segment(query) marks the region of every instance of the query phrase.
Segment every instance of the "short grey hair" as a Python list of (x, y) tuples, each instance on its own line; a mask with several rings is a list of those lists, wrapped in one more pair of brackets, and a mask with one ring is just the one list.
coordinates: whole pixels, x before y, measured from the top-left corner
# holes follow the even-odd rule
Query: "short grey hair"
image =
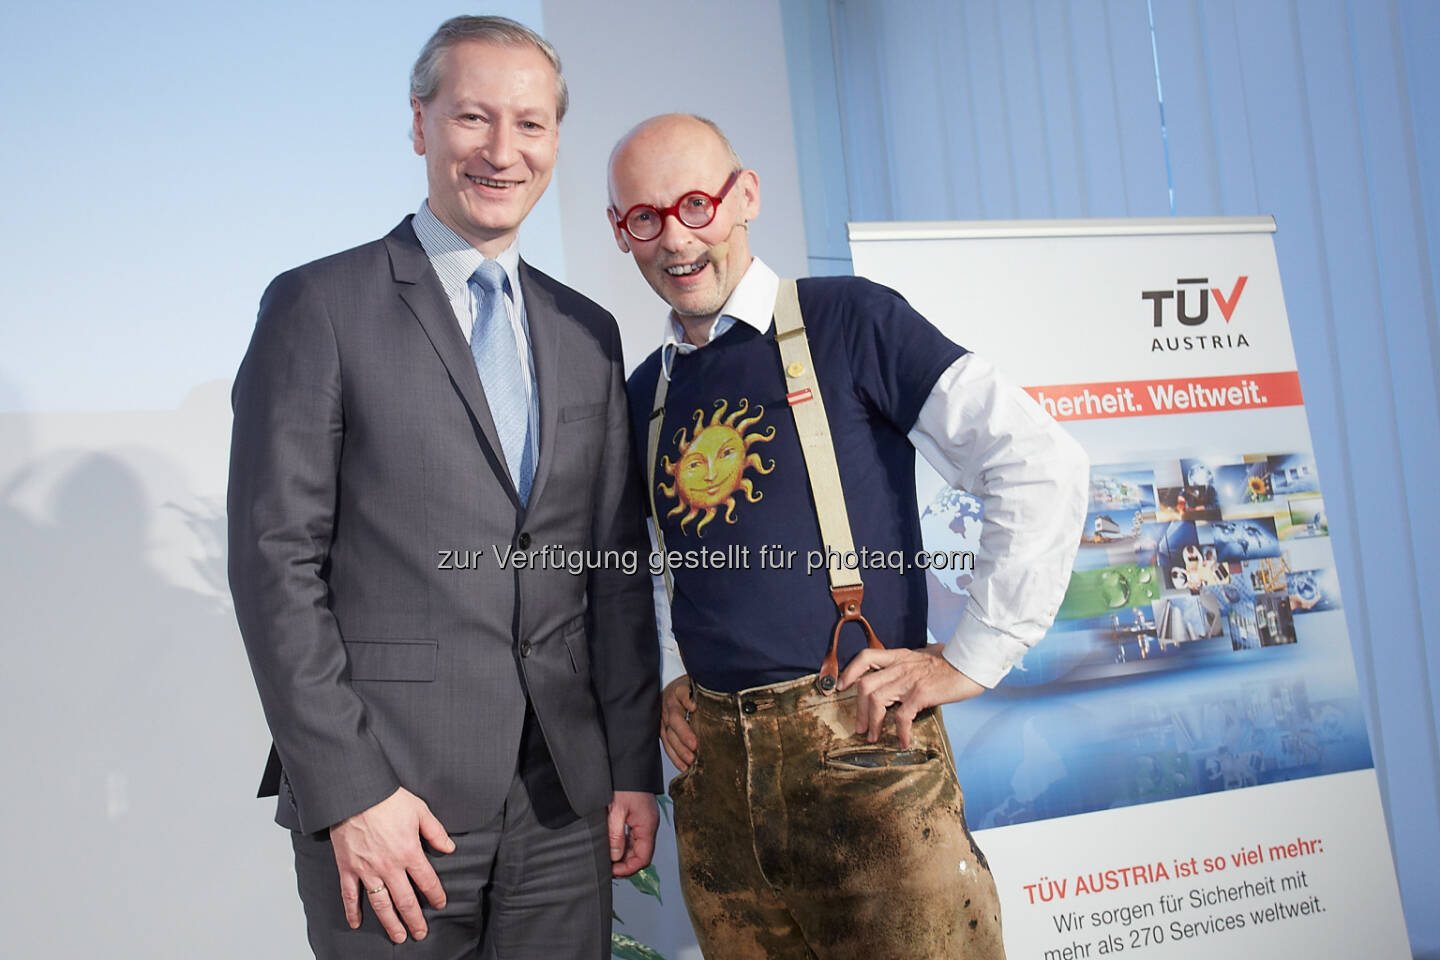
[(532, 45), (547, 59), (556, 74), (556, 120), (562, 121), (568, 107), (568, 89), (562, 71), (560, 58), (553, 46), (536, 32), (516, 21), (502, 16), (482, 16), (462, 15), (451, 18), (440, 25), (423, 47), (412, 69), (410, 83), (410, 95), (422, 104), (427, 104), (436, 96), (445, 52), (460, 42), (477, 41), (512, 46)]

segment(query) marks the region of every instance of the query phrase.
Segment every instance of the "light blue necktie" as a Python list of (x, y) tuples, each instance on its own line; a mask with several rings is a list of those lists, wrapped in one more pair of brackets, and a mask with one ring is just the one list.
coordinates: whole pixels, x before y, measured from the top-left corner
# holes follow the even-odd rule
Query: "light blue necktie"
[(471, 338), (471, 350), (502, 447), (507, 467), (523, 504), (527, 504), (534, 472), (529, 435), (529, 404), (514, 331), (508, 315), (503, 291), (506, 277), (503, 267), (496, 260), (486, 259), (470, 278), (469, 283), (476, 302), (476, 316)]

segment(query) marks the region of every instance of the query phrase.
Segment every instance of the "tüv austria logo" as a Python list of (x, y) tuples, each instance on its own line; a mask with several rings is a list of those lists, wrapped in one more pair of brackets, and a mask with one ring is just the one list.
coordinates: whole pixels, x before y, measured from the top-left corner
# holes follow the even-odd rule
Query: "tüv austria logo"
[[(1165, 352), (1199, 350), (1219, 351), (1250, 347), (1246, 335), (1230, 326), (1238, 311), (1238, 307), (1248, 279), (1248, 275), (1240, 275), (1230, 286), (1228, 294), (1219, 286), (1211, 286), (1210, 277), (1178, 278), (1173, 289), (1147, 290), (1141, 292), (1140, 299), (1150, 303), (1154, 332), (1152, 336), (1151, 352)], [(1218, 315), (1225, 326), (1216, 325), (1212, 319)]]

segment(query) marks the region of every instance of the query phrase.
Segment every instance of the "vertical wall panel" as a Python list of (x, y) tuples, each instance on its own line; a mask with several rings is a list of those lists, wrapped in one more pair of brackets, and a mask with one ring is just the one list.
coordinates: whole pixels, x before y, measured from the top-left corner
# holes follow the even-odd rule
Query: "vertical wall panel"
[[(1325, 502), (1332, 529), (1332, 544), (1345, 593), (1345, 613), (1362, 690), (1382, 794), (1388, 807), (1385, 744), (1376, 691), (1368, 605), (1367, 570), (1363, 562), (1359, 534), (1367, 504), (1357, 496), (1357, 469), (1364, 469), (1350, 458), (1354, 447), (1345, 413), (1345, 396), (1358, 388), (1353, 368), (1340, 362), (1345, 346), (1338, 331), (1341, 320), (1373, 300), (1378, 281), (1374, 264), (1367, 259), (1338, 287), (1331, 278), (1350, 270), (1356, 235), (1370, 235), (1365, 198), (1349, 185), (1363, 180), (1364, 170), (1342, 0), (1323, 0), (1297, 28), (1306, 104), (1327, 104), (1324, 110), (1305, 109), (1304, 176), (1313, 184), (1311, 204), (1318, 208), (1322, 197), (1331, 197), (1312, 226), (1321, 256), (1314, 270), (1286, 278), (1292, 329), (1319, 469), (1331, 493)], [(1313, 292), (1318, 312), (1311, 312), (1291, 289), (1303, 284)], [(1289, 234), (1296, 233), (1296, 244), (1305, 242), (1303, 233), (1285, 228), (1276, 243), (1292, 246)]]
[(984, 216), (984, 196), (979, 159), (982, 152), (975, 121), (974, 100), (967, 57), (962, 54), (967, 30), (961, 5), (943, 5), (927, 20), (931, 33), (928, 50), (933, 51), (936, 68), (933, 79), (938, 89), (942, 91), (941, 112), (929, 121), (942, 129), (947, 160), (946, 181), (943, 192), (949, 217), (955, 219), (979, 218)]
[[(1396, 68), (1402, 68), (1393, 4), (1375, 5), (1358, 18), (1352, 3), (1350, 21), (1370, 212), (1374, 229), (1370, 254), (1379, 268), (1379, 311), (1370, 330), (1384, 352), (1386, 389), (1372, 392), (1377, 400), (1388, 401), (1395, 446), (1386, 464), (1398, 462), (1397, 478), (1404, 489), (1396, 506), (1406, 512), (1412, 525), (1373, 532), (1376, 539), (1386, 539), (1402, 564), (1408, 559), (1413, 566), (1394, 571), (1408, 589), (1389, 599), (1407, 607), (1395, 617), (1411, 629), (1406, 633), (1373, 635), (1385, 638), (1383, 654), (1376, 657), (1377, 685), (1386, 692), (1378, 708), (1393, 730), (1424, 717), (1428, 721), (1412, 726), (1408, 738), (1393, 738), (1388, 750), (1389, 768), (1424, 784), (1433, 798), (1438, 788), (1435, 767), (1424, 763), (1436, 753), (1435, 703), (1424, 637), (1440, 629), (1435, 592), (1419, 588), (1434, 583), (1439, 565), (1434, 549), (1420, 549), (1415, 532), (1424, 531), (1422, 543), (1427, 548), (1440, 526), (1440, 507), (1432, 493), (1440, 441), (1432, 367), (1433, 323), (1428, 323), (1423, 235), (1417, 231), (1415, 212), (1422, 204), (1407, 155), (1413, 156), (1407, 93)], [(1392, 789), (1390, 815), (1396, 837), (1408, 841), (1397, 845), (1397, 857), (1410, 894), (1432, 904), (1440, 901), (1440, 886), (1432, 867), (1440, 845), (1408, 842), (1419, 831), (1434, 831), (1432, 807), (1416, 792)]]
[(1157, 58), (1162, 76), (1170, 166), (1174, 188), (1175, 213), (1180, 216), (1205, 216), (1225, 208), (1217, 157), (1216, 130), (1210, 119), (1212, 115), (1211, 87), (1204, 34), (1196, 0), (1158, 4), (1155, 9)]
[[(1404, 58), (1398, 55), (1401, 23), (1394, 2), (1377, 6), (1369, 16), (1351, 18), (1371, 208), (1376, 226), (1376, 256), (1381, 268), (1382, 322), (1388, 349), (1398, 431), (1403, 440), (1400, 451), (1407, 491), (1407, 507), (1416, 530), (1440, 531), (1440, 501), (1428, 494), (1440, 463), (1440, 416), (1433, 362), (1437, 359), (1435, 312), (1423, 210)], [(1440, 634), (1440, 595), (1417, 589), (1421, 623), (1426, 634)], [(1440, 556), (1411, 544), (1416, 557), (1415, 575), (1419, 585), (1435, 582), (1440, 575)], [(1439, 720), (1430, 701), (1432, 721)], [(1424, 99), (1433, 99), (1433, 89)]]
[(947, 158), (947, 181), (944, 192), (949, 217), (956, 219), (980, 218), (984, 216), (984, 194), (979, 159), (983, 151), (977, 132), (974, 103), (975, 95), (971, 85), (968, 58), (963, 52), (968, 33), (961, 4), (948, 4), (935, 11), (926, 21), (932, 30), (928, 49), (934, 53), (936, 68), (932, 78), (942, 92), (941, 113), (929, 121), (942, 128)]
[(1110, 52), (1110, 39), (1105, 0), (1072, 0), (1069, 6), (1073, 49), (1077, 65), (1078, 127), (1091, 174), (1088, 186), (1088, 203), (1091, 217), (1120, 217), (1128, 214), (1126, 165), (1121, 140), (1121, 118), (1118, 111)]
[[(1420, 265), (1426, 276), (1417, 288), (1424, 293), (1432, 383), (1440, 385), (1440, 99), (1435, 94), (1440, 88), (1440, 59), (1433, 54), (1440, 46), (1440, 5), (1426, 0), (1401, 0), (1398, 13), (1399, 44), (1404, 55), (1398, 59), (1409, 101), (1411, 134), (1414, 139), (1412, 176), (1418, 184), (1420, 200), (1413, 212), (1417, 223), (1416, 232), (1423, 247)], [(1440, 656), (1432, 655), (1429, 660), (1429, 685), (1434, 705), (1440, 710)], [(1426, 625), (1432, 631), (1436, 630), (1433, 614), (1426, 612)]]
[(1009, 145), (1015, 181), (1016, 216), (1023, 218), (1053, 218), (1055, 208), (1051, 179), (1051, 159), (1041, 91), (1041, 78), (1036, 45), (1033, 11), (1029, 3), (1012, 0), (997, 27), (1007, 97), (1005, 107), (1010, 133)]
[(881, 68), (879, 26), (868, 3), (842, 4), (840, 11), (832, 11), (837, 87), (841, 101), (843, 158), (849, 203), (847, 219), (870, 220), (889, 220), (894, 218), (892, 198), (889, 189), (888, 153), (881, 90), (885, 75)]
[(962, 27), (965, 32), (958, 52), (963, 55), (971, 98), (971, 105), (977, 168), (980, 174), (982, 216), (988, 218), (1014, 218), (1018, 207), (1007, 102), (1006, 80), (998, 34), (996, 0), (977, 0), (964, 5)]
[[(931, 72), (899, 69), (887, 71), (881, 78), (884, 143), (894, 147), (886, 152), (893, 218), (905, 220), (936, 218), (948, 210), (947, 147), (943, 134), (944, 124), (934, 122), (943, 112), (942, 94), (947, 101), (951, 91), (942, 91)], [(927, 63), (940, 51), (935, 33), (916, 0), (901, 0), (899, 12), (905, 15), (887, 17), (872, 36), (880, 47), (884, 63), (904, 64), (918, 51), (925, 51)]]
[[(1302, 52), (1313, 140), (1311, 148), (1319, 198), (1325, 198), (1321, 226), (1325, 253), (1324, 270), (1315, 278), (1330, 298), (1333, 309), (1326, 347), (1336, 379), (1338, 433), (1328, 434), (1317, 419), (1313, 424), (1317, 449), (1324, 445), (1327, 462), (1339, 459), (1350, 473), (1343, 535), (1335, 541), (1358, 670), (1374, 698), (1370, 712), (1372, 741), (1393, 837), (1400, 828), (1395, 815), (1397, 794), (1390, 771), (1404, 762), (1407, 745), (1393, 737), (1394, 715), (1413, 699), (1413, 692), (1394, 689), (1388, 661), (1376, 657), (1375, 637), (1414, 636), (1419, 623), (1402, 618), (1406, 590), (1385, 575), (1396, 555), (1385, 539), (1404, 519), (1404, 489), (1396, 470), (1378, 478), (1365, 466), (1394, 459), (1397, 440), (1388, 392), (1371, 390), (1371, 385), (1384, 382), (1388, 365), (1383, 345), (1371, 323), (1354, 319), (1380, 317), (1379, 266), (1374, 257), (1374, 226), (1365, 192), (1355, 189), (1366, 177), (1353, 63), (1343, 0), (1331, 0), (1311, 8), (1296, 30)], [(1403, 878), (1408, 867), (1402, 846), (1396, 844), (1397, 866)], [(1381, 688), (1393, 691), (1387, 699), (1375, 696)]]
[[(784, 28), (787, 67), (796, 133), (796, 149), (799, 168), (814, 173), (800, 179), (804, 214), (809, 274), (849, 273), (851, 269), (846, 227), (849, 205), (843, 158), (843, 150), (828, 0), (805, 0), (780, 5)], [(762, 182), (762, 200), (769, 186), (768, 179)]]
[(1069, 23), (1069, 5), (1067, 0), (1035, 0), (1033, 21), (1041, 101), (1044, 114), (1046, 148), (1049, 156), (1051, 208), (1046, 217), (1090, 217), (1087, 190), (1088, 166), (1077, 122), (1076, 67)]
[[(1415, 162), (1424, 206), (1417, 212), (1425, 226), (1429, 278), (1430, 324), (1432, 330), (1440, 334), (1440, 324), (1437, 320), (1437, 306), (1440, 302), (1440, 95), (1440, 57), (1435, 56), (1440, 47), (1440, 4), (1432, 0), (1399, 0), (1399, 31), (1415, 140)], [(1440, 383), (1440, 346), (1435, 351), (1435, 379)]]
[[(1211, 107), (1209, 116), (1196, 116), (1195, 122), (1208, 123), (1212, 128), (1221, 193), (1222, 207), (1214, 213), (1229, 215), (1246, 215), (1259, 212), (1255, 183), (1255, 172), (1249, 136), (1248, 108), (1244, 92), (1245, 63), (1241, 60), (1235, 5), (1227, 0), (1201, 1), (1199, 7), (1200, 35), (1192, 38), (1174, 37), (1171, 30), (1159, 34), (1164, 50), (1178, 43), (1194, 43), (1204, 52)], [(1160, 3), (1156, 12), (1157, 22), (1169, 4)], [(1167, 61), (1161, 57), (1162, 72)]]
[(1160, 124), (1149, 16), (1144, 0), (1106, 0), (1106, 19), (1121, 146), (1125, 161), (1126, 216), (1164, 216), (1170, 212), (1168, 181)]

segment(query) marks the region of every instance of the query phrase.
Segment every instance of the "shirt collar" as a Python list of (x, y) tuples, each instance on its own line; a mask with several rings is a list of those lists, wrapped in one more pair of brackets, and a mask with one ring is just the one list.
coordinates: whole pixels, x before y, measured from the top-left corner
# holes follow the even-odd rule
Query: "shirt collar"
[[(433, 214), (426, 199), (411, 222), (416, 234), (435, 270), (447, 295), (452, 301), (464, 295), (470, 278), (486, 257)], [(520, 289), (518, 273), (519, 254), (517, 244), (513, 242), (494, 259), (503, 267), (509, 282), (512, 301), (516, 298)]]
[[(753, 257), (751, 263), (720, 311), (716, 321), (711, 328), (706, 343), (711, 342), (729, 330), (735, 321), (744, 322), (762, 334), (769, 329), (780, 281), (778, 275), (758, 257)], [(673, 349), (682, 355), (698, 348), (684, 341), (684, 328), (672, 311), (668, 311), (663, 348)]]

